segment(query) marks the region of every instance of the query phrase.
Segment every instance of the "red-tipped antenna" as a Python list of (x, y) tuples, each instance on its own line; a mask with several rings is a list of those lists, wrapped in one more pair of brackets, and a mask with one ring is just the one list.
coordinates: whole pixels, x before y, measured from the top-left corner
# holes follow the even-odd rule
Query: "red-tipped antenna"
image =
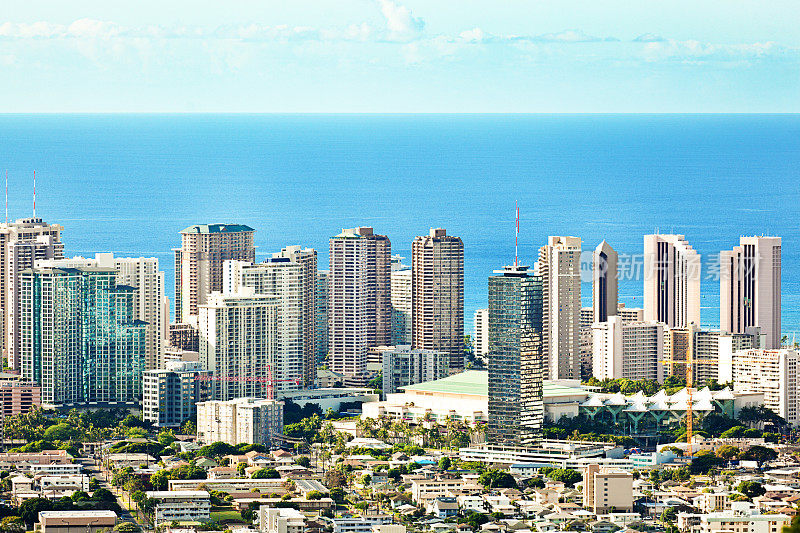
[(33, 216), (35, 219), (36, 215), (36, 203), (35, 205), (36, 197), (36, 186), (35, 169), (33, 172)]
[(518, 266), (518, 246), (519, 224), (519, 211), (518, 204), (515, 200), (516, 218), (516, 224), (515, 247), (515, 266)]

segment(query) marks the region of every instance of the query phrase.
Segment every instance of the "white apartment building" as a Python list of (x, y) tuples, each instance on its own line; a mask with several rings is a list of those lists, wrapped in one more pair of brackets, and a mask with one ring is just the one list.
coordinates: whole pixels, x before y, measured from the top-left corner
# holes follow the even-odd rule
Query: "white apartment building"
[[(213, 380), (212, 397), (217, 400), (229, 400), (242, 397), (270, 398), (274, 396), (277, 380), (284, 379), (283, 369), (277, 365), (276, 355), (279, 351), (278, 319), (281, 305), (280, 297), (255, 294), (251, 287), (242, 287), (239, 292), (232, 294), (211, 293), (208, 297), (208, 303), (199, 307), (200, 364), (207, 370), (211, 371)], [(296, 380), (300, 370), (296, 365), (292, 375)], [(293, 388), (298, 388), (295, 381)]]
[(317, 271), (316, 295), (315, 299), (317, 308), (316, 315), (316, 336), (317, 364), (323, 363), (326, 359), (328, 355), (328, 305), (329, 275), (329, 271)]
[(34, 215), (34, 218), (20, 219), (14, 222), (0, 224), (0, 310), (0, 325), (2, 329), (2, 342), (4, 352), (8, 359), (8, 364), (15, 370), (21, 370), (20, 326), (19, 321), (21, 316), (20, 287), (20, 273), (24, 270), (34, 267), (36, 261), (48, 259), (58, 259), (63, 257), (63, 246), (61, 235), (64, 226), (48, 224)]
[(740, 238), (740, 244), (732, 250), (720, 252), (720, 328), (722, 332), (743, 333), (751, 326), (759, 326), (766, 337), (764, 347), (770, 349), (780, 348), (781, 344), (781, 237), (744, 236)]
[(664, 376), (663, 360), (664, 350), (664, 324), (643, 322), (624, 323), (621, 316), (609, 316), (606, 322), (597, 322), (592, 325), (593, 337), (592, 350), (593, 374), (597, 379), (620, 379), (641, 380), (650, 379), (663, 382)]
[(391, 337), (391, 341), (392, 345), (410, 345), (412, 341), (412, 271), (410, 267), (403, 265), (392, 263), (391, 280), (391, 318), (392, 322)]
[(258, 517), (259, 531), (262, 533), (304, 533), (306, 524), (305, 515), (296, 509), (290, 508), (272, 508), (265, 506), (261, 506), (258, 510)]
[(584, 470), (583, 493), (583, 505), (596, 515), (605, 513), (612, 510), (617, 511), (630, 512), (633, 508), (633, 477), (632, 473), (621, 470), (603, 468), (596, 464), (590, 464)]
[(720, 381), (730, 378), (736, 392), (748, 392), (764, 394), (764, 405), (793, 425), (800, 423), (800, 354), (793, 349), (766, 350), (762, 349), (735, 351), (727, 361), (720, 360)]
[(784, 526), (790, 525), (791, 517), (783, 514), (761, 514), (752, 508), (752, 502), (731, 502), (731, 510), (709, 513), (700, 517), (700, 533), (780, 533)]
[(295, 390), (303, 388), (305, 372), (306, 320), (313, 317), (307, 317), (305, 308), (306, 302), (305, 288), (307, 283), (304, 265), (285, 258), (272, 258), (262, 263), (256, 264), (240, 261), (226, 261), (224, 265), (224, 291), (234, 295), (244, 288), (250, 288), (257, 294), (276, 298), (277, 310), (275, 329), (276, 337), (272, 345), (274, 349), (271, 362), (276, 391)]
[(283, 433), (283, 402), (265, 399), (247, 398), (239, 398), (234, 400), (201, 402), (197, 404), (197, 427), (198, 441), (203, 444), (208, 444), (219, 441), (234, 445), (246, 443), (272, 445), (273, 436)]
[(547, 245), (540, 247), (536, 273), (542, 277), (543, 287), (543, 344), (549, 367), (547, 374), (551, 380), (566, 379), (580, 379), (580, 335), (581, 289), (580, 263), (581, 257), (581, 239), (576, 237), (549, 236)]
[(671, 328), (683, 328), (691, 324), (700, 324), (700, 299), (701, 257), (688, 243), (683, 235), (667, 234), (644, 235), (644, 320), (650, 322), (662, 322)]
[(410, 345), (399, 345), (382, 350), (383, 394), (397, 393), (400, 388), (410, 385), (441, 379), (449, 375), (450, 357), (448, 353), (430, 350), (418, 349), (412, 349)]
[(636, 308), (628, 307), (623, 303), (619, 302), (617, 310), (617, 315), (622, 318), (623, 323), (634, 322), (644, 322), (644, 312), (643, 308)]
[(204, 490), (196, 490), (194, 491), (150, 491), (146, 492), (147, 497), (156, 500), (154, 519), (156, 527), (175, 521), (208, 521), (210, 517), (210, 494)]
[(475, 353), (476, 355), (485, 356), (489, 352), (488, 343), (489, 334), (488, 313), (488, 308), (476, 310), (474, 316), (474, 336), (473, 341)]

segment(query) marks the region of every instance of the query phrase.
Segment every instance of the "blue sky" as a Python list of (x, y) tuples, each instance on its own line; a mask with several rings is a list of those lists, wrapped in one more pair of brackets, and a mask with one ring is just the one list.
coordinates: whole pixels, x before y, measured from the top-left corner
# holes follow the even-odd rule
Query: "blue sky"
[(251, 0), (199, 1), (172, 0), (124, 2), (117, 0), (5, 0), (0, 18), (0, 112), (686, 112), (799, 112), (800, 104), (800, 5), (796, 0), (655, 1), (645, 0), (424, 0)]

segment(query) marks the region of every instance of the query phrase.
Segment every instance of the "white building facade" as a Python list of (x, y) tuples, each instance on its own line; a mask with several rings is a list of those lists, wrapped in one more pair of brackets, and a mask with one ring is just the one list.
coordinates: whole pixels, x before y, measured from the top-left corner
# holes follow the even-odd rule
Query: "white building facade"
[(220, 441), (233, 445), (244, 443), (272, 445), (275, 435), (281, 434), (283, 429), (283, 402), (272, 400), (249, 398), (238, 398), (234, 400), (201, 402), (197, 404), (197, 428), (198, 440), (202, 445)]

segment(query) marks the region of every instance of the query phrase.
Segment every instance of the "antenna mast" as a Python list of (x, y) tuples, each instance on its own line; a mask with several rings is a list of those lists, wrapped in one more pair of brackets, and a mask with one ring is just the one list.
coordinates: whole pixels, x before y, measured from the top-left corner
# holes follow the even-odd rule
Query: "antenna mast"
[(33, 218), (36, 218), (36, 207), (35, 203), (36, 199), (36, 186), (35, 169), (33, 172)]
[(5, 219), (7, 225), (8, 223), (8, 170), (6, 170), (5, 181)]
[(517, 266), (519, 265), (518, 260), (518, 246), (519, 224), (519, 211), (518, 204), (515, 200), (516, 220), (516, 224), (515, 247), (515, 261), (514, 265)]

